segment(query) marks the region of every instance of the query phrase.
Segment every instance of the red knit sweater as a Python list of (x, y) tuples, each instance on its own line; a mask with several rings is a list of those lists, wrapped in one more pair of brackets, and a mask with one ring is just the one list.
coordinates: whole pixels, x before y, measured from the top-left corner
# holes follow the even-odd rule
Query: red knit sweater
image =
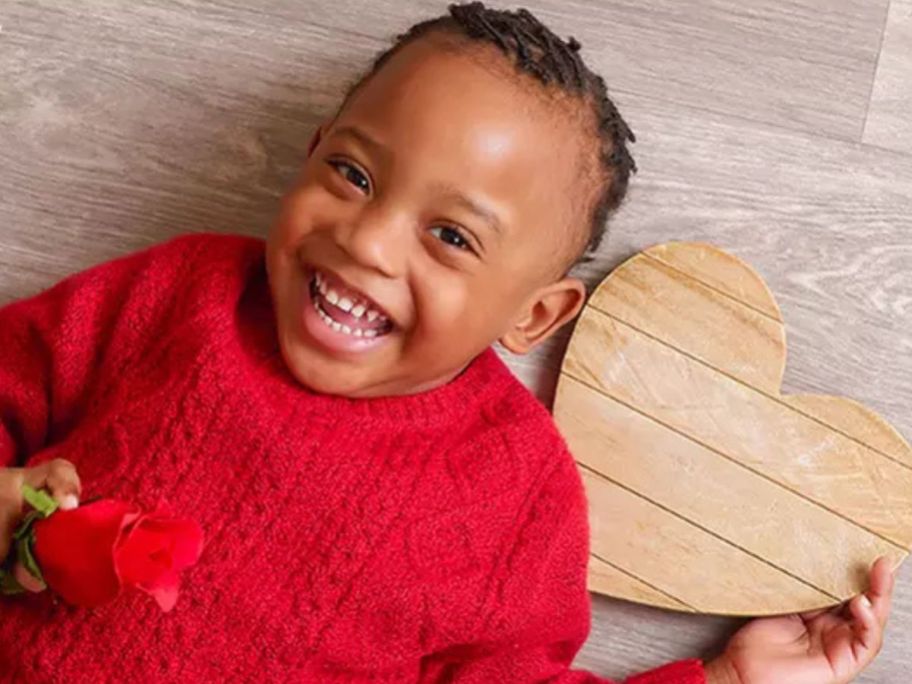
[[(264, 241), (249, 237), (203, 234), (180, 237), (71, 276), (40, 294), (0, 309), (0, 466), (21, 465), (61, 456), (75, 463), (83, 481), (83, 498), (106, 495), (150, 506), (163, 496), (176, 511), (197, 518), (207, 537), (200, 563), (186, 573), (176, 609), (166, 615), (143, 593), (128, 593), (97, 610), (69, 608), (47, 593), (0, 599), (0, 680), (20, 682), (416, 682), (581, 684), (608, 681), (568, 667), (590, 630), (590, 607), (586, 584), (588, 533), (585, 494), (574, 462), (547, 412), (489, 349), (451, 383), (419, 395), (360, 400), (317, 394), (293, 381), (279, 353), (264, 265)], [(689, 659), (630, 679), (634, 683), (703, 684), (701, 661)]]

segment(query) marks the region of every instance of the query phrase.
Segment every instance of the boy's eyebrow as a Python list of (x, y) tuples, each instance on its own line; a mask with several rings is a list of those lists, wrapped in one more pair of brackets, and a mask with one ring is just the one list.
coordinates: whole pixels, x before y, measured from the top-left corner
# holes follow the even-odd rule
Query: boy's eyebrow
[(351, 125), (345, 125), (335, 131), (336, 135), (348, 135), (355, 138), (365, 146), (369, 148), (376, 153), (384, 157), (388, 156), (388, 151), (386, 147), (377, 141), (365, 132)]
[[(453, 185), (445, 183), (435, 184), (434, 189), (446, 195), (447, 198), (459, 204), (465, 209), (487, 222), (496, 233), (502, 234), (503, 226), (496, 212), (492, 209), (466, 195)], [(352, 125), (345, 125), (335, 131), (336, 135), (350, 135), (379, 155), (389, 157), (389, 151), (385, 146), (360, 129)]]
[(457, 188), (449, 184), (437, 184), (433, 187), (440, 192), (444, 193), (447, 198), (459, 204), (468, 211), (475, 214), (488, 223), (493, 230), (498, 234), (502, 234), (503, 230), (502, 224), (496, 212), (492, 209), (464, 194)]

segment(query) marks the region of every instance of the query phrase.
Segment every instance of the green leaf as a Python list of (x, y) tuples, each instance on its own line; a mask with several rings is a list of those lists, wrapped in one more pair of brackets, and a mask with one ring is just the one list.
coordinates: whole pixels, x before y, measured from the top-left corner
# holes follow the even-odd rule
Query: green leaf
[(17, 559), (30, 574), (39, 580), (44, 583), (43, 575), (32, 553), (32, 546), (34, 542), (34, 532), (31, 528), (28, 534), (17, 540), (16, 548), (17, 550)]
[(34, 541), (34, 532), (33, 525), (36, 520), (48, 517), (57, 510), (58, 505), (50, 495), (43, 490), (37, 490), (27, 485), (22, 485), (23, 499), (33, 508), (23, 518), (17, 527), (13, 535), (13, 547), (16, 553), (9, 555), (0, 570), (0, 594), (8, 595), (21, 593), (25, 591), (10, 570), (17, 559), (29, 573), (40, 581), (44, 582), (43, 576), (32, 552)]
[(17, 541), (30, 533), (33, 522), (38, 519), (44, 517), (42, 513), (38, 511), (31, 511), (25, 515), (14, 532), (12, 540)]
[(22, 489), (23, 497), (28, 504), (34, 509), (42, 514), (45, 518), (52, 514), (58, 507), (57, 502), (44, 490), (37, 490), (26, 484), (23, 484)]

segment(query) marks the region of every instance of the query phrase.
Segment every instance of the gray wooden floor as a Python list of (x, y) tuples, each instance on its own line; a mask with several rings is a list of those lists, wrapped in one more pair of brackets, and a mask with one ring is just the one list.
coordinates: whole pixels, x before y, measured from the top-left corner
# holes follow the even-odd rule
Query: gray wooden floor
[[(873, 407), (912, 440), (912, 76), (912, 0), (534, 0), (526, 5), (563, 35), (576, 34), (591, 65), (599, 69), (639, 139), (634, 151), (642, 170), (598, 260), (580, 271), (592, 284), (627, 256), (651, 244), (672, 239), (708, 240), (750, 261), (775, 291), (788, 327), (791, 352), (783, 389), (848, 395)], [(211, 230), (265, 235), (316, 124), (334, 108), (345, 85), (394, 34), (446, 7), (437, 0), (264, 0), (242, 3), (231, 0), (3, 0), (0, 14), (0, 303), (36, 292), (72, 271), (183, 232)], [(617, 677), (676, 657), (711, 654), (739, 622), (728, 619), (683, 616), (595, 596), (593, 632), (576, 663), (599, 673)], [(894, 614), (881, 658), (858, 682), (906, 683), (912, 654), (912, 572), (906, 564), (900, 574)], [(514, 370), (548, 402), (567, 335), (527, 359), (511, 360)]]

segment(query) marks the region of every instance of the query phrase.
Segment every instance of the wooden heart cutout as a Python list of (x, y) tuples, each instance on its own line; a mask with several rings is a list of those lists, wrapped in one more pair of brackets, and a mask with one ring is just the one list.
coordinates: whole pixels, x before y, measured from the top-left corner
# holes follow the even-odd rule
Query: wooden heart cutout
[(857, 402), (840, 397), (779, 394), (786, 360), (785, 329), (778, 306), (764, 281), (743, 261), (709, 244), (677, 242), (654, 246), (624, 262), (600, 284), (581, 313), (563, 362), (554, 405), (554, 415), (579, 465), (589, 501), (591, 536), (589, 587), (594, 592), (680, 611), (737, 615), (760, 615), (802, 611), (836, 604), (866, 589), (868, 567), (877, 556), (886, 554), (897, 567), (912, 544), (912, 448), (886, 421)]

